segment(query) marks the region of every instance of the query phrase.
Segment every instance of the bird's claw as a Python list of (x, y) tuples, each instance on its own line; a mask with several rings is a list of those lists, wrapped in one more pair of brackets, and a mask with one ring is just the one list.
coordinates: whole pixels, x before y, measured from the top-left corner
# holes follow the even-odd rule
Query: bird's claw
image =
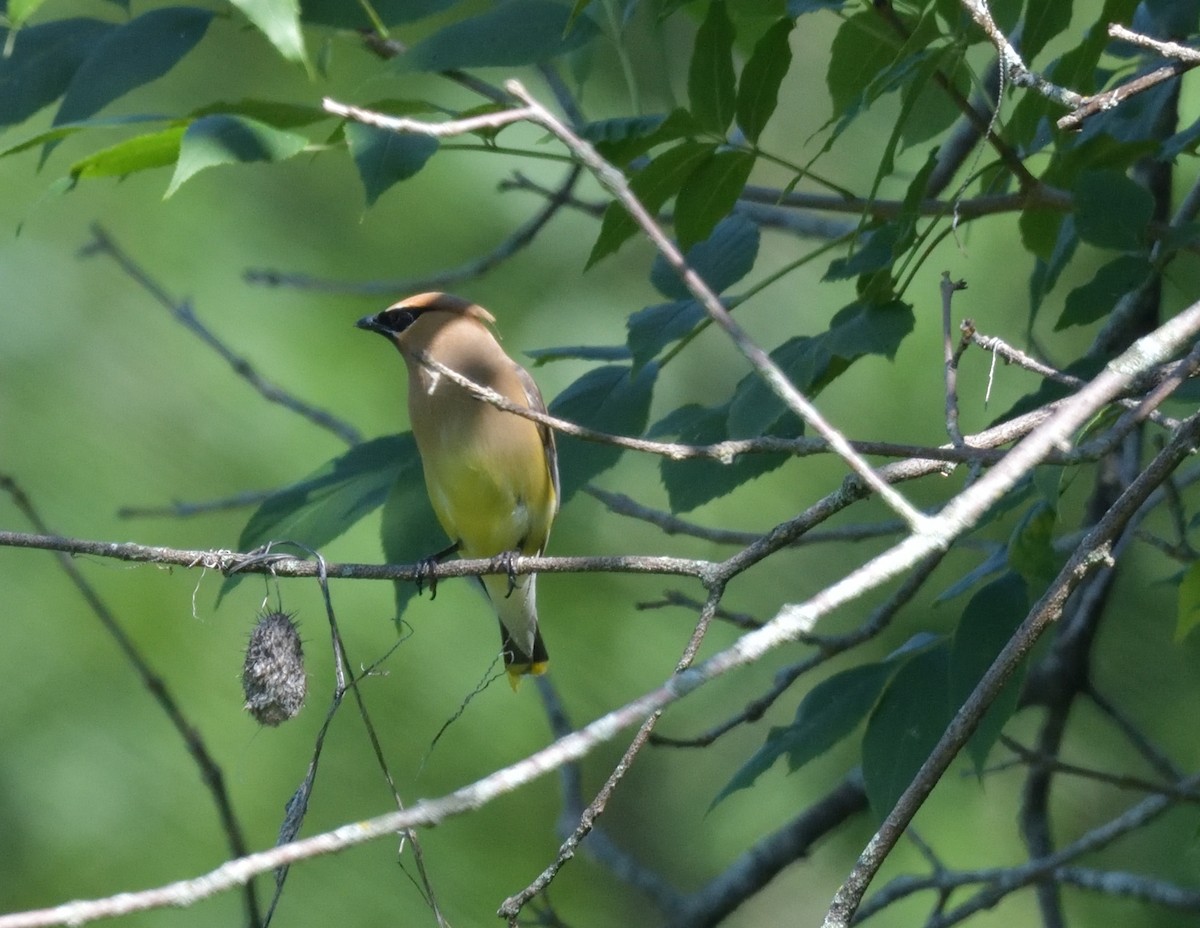
[(438, 579), (435, 569), (439, 562), (437, 555), (424, 558), (417, 562), (414, 580), (416, 584), (419, 596), (423, 594), (424, 585), (428, 581), (431, 597), (431, 601), (436, 599), (436, 595)]
[(510, 597), (515, 589), (517, 584), (517, 575), (515, 569), (515, 564), (516, 560), (519, 555), (517, 551), (505, 551), (495, 557), (494, 562), (497, 567), (501, 568), (506, 572), (508, 583), (508, 588), (504, 598)]

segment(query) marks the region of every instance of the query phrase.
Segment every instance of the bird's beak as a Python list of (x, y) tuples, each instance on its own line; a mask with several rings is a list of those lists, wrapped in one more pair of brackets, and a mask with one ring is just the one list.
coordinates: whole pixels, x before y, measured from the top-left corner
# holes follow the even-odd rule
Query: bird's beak
[(361, 318), (355, 323), (356, 327), (390, 337), (394, 334), (380, 322), (377, 315), (369, 315)]

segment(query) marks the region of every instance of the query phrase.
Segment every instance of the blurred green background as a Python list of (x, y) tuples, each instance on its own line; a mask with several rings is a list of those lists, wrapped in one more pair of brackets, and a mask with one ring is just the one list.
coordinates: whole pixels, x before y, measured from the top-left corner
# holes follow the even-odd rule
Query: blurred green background
[[(347, 281), (411, 279), (462, 263), (497, 245), (542, 203), (530, 193), (496, 191), (514, 169), (552, 185), (566, 168), (555, 162), (445, 149), (420, 174), (365, 210), (357, 175), (343, 150), (203, 172), (165, 201), (168, 170), (84, 183), (64, 196), (47, 190), (89, 146), (70, 138), (40, 166), (37, 149), (0, 162), (0, 470), (14, 477), (58, 534), (197, 549), (234, 548), (249, 509), (187, 518), (120, 519), (118, 508), (213, 499), (294, 482), (345, 449), (336, 438), (263, 399), (106, 257), (80, 257), (96, 221), (176, 300), (189, 300), (199, 317), (267, 379), (376, 437), (406, 428), (400, 360), (352, 324), (391, 300), (247, 284), (246, 270), (267, 268)], [(0, 661), (0, 910), (11, 911), (156, 885), (207, 871), (228, 857), (211, 801), (184, 746), (49, 552), (0, 549), (4, 620)], [(252, 849), (273, 844), (285, 803), (302, 778), (334, 683), (323, 606), (315, 581), (244, 582), (217, 607), (221, 576), (80, 557), (76, 563), (168, 685), (220, 764)], [(545, 745), (550, 736), (536, 688), (492, 684), (430, 745), (490, 669), (496, 634), (485, 605), (459, 581), (406, 611), (407, 637), (363, 688), (404, 800), (445, 794)], [(698, 888), (762, 835), (828, 790), (857, 759), (851, 743), (790, 777), (778, 768), (709, 813), (710, 798), (796, 704), (785, 697), (763, 722), (736, 731), (705, 750), (648, 750), (619, 789), (601, 823), (621, 844), (684, 891)], [(945, 267), (971, 284), (954, 307), (991, 333), (1021, 344), (1027, 321), (1026, 257), (1004, 216), (945, 241), (912, 286), (918, 324), (893, 363), (870, 357), (822, 395), (821, 409), (852, 437), (936, 443), (943, 439), (937, 276)], [(676, 663), (695, 619), (686, 609), (637, 610), (671, 588), (699, 597), (700, 589), (662, 579), (596, 575), (542, 577), (540, 611), (554, 662), (552, 682), (578, 725), (661, 683)], [(622, 344), (628, 313), (658, 300), (647, 280), (650, 247), (639, 241), (584, 275), (597, 224), (568, 209), (529, 247), (489, 274), (456, 289), (493, 310), (510, 353), (562, 344)], [(376, 59), (347, 39), (333, 42), (329, 77), (306, 82), (242, 22), (217, 18), (208, 37), (169, 77), (118, 102), (112, 112), (184, 112), (209, 102), (253, 96), (314, 104), (322, 97), (425, 96), (462, 107), (466, 92), (434, 77), (380, 78)], [(1170, 567), (1135, 549), (1114, 608), (1099, 645), (1096, 680), (1189, 770), (1200, 761), (1192, 710), (1200, 693), (1194, 644), (1174, 645)], [(489, 924), (499, 903), (533, 879), (558, 849), (559, 781), (555, 775), (421, 836), (432, 885), (451, 924)], [(294, 867), (277, 917), (281, 926), (434, 924), (388, 841)], [(919, 832), (954, 866), (994, 866), (1021, 858), (1015, 821), (1019, 768), (976, 779), (950, 775), (917, 820)], [(239, 675), (245, 641), (261, 607), (278, 599), (301, 623), (311, 688), (306, 712), (280, 729), (261, 729), (243, 712)], [(389, 810), (392, 800), (349, 703), (331, 727), (304, 835)], [(815, 924), (873, 827), (863, 814), (730, 917), (728, 925)], [(767, 620), (784, 603), (802, 600), (884, 545), (877, 543), (796, 548), (731, 584), (725, 605)], [(838, 486), (843, 470), (828, 458), (796, 461), (691, 515), (706, 525), (764, 531)], [(559, 516), (548, 554), (650, 553), (722, 558), (732, 551), (620, 518), (581, 494)], [(852, 295), (852, 284), (819, 284), (819, 261), (770, 288), (739, 317), (765, 345), (823, 328)], [(827, 116), (823, 59), (837, 20), (808, 17), (769, 141), (805, 160), (802, 142)], [(568, 925), (654, 925), (649, 902), (585, 856), (566, 865), (549, 897)], [(650, 421), (682, 403), (718, 401), (746, 370), (722, 336), (709, 331), (662, 373)], [(384, 583), (332, 582), (333, 601), (355, 665), (376, 662), (397, 640), (391, 589)], [(1177, 811), (1112, 851), (1112, 863), (1195, 884), (1198, 813)], [(801, 646), (715, 683), (669, 711), (659, 731), (684, 736), (708, 729), (769, 686), (775, 670), (805, 653)], [(861, 190), (895, 113), (888, 101), (843, 137), (822, 168), (840, 183)], [(922, 597), (870, 651), (879, 656), (920, 630), (950, 629), (958, 611), (929, 601), (976, 562), (970, 550), (950, 556)], [(976, 430), (1035, 384), (1027, 373), (1002, 369), (985, 406), (986, 361), (974, 354), (962, 375), (963, 431)], [(1114, 788), (1072, 779), (1056, 793), (1055, 829), (1064, 842), (1132, 801)], [(1072, 925), (1179, 925), (1170, 913), (1067, 891)], [(1082, 709), (1073, 720), (1067, 759), (1137, 767), (1124, 745)], [(229, 893), (189, 909), (121, 919), (121, 925), (190, 926), (240, 923), (242, 897)], [(597, 483), (665, 509), (655, 460), (627, 457)], [(378, 513), (323, 550), (332, 561), (379, 562)], [(622, 100), (618, 63), (602, 48), (584, 102), (595, 118)], [(1032, 895), (1020, 892), (974, 924), (1027, 925), (1035, 916)], [(692, 35), (685, 24), (666, 30), (666, 63), (677, 94)], [(625, 746), (620, 738), (582, 763), (588, 797), (599, 786)], [(587, 369), (565, 361), (535, 371), (550, 398)], [(921, 505), (941, 501), (964, 481), (961, 474), (905, 488)], [(919, 896), (875, 919), (879, 925), (920, 924), (929, 901)], [(776, 267), (796, 255), (796, 240), (767, 234), (760, 268)], [(1195, 268), (1177, 266), (1167, 285), (1173, 306), (1195, 294)], [(49, 3), (46, 15), (116, 15), (107, 3)], [(1038, 323), (1047, 349), (1073, 352), (1090, 333), (1054, 334)], [(914, 847), (903, 844), (882, 877), (924, 867)], [(829, 619), (827, 632), (857, 625), (880, 595)], [(5, 147), (50, 124), (46, 111), (0, 137)], [(0, 496), (0, 526), (30, 529), (9, 499)], [(857, 505), (838, 525), (887, 517), (874, 503)], [(704, 646), (708, 655), (735, 639), (737, 630), (718, 624)], [(1037, 720), (1027, 712), (1010, 729), (1028, 742)], [(526, 132), (522, 144), (557, 152), (539, 133)], [(1097, 14), (1099, 2), (1075, 4), (1081, 22)]]

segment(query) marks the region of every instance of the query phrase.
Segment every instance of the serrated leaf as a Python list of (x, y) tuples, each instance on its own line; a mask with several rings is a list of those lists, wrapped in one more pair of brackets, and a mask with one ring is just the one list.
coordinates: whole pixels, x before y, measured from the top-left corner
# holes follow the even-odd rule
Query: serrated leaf
[(309, 64), (300, 25), (300, 0), (230, 0), (266, 38), (285, 60), (301, 63), (307, 68)]
[(862, 665), (833, 675), (810, 690), (801, 702), (793, 722), (789, 726), (772, 728), (765, 742), (737, 772), (713, 800), (710, 809), (736, 791), (747, 788), (780, 757), (787, 755), (790, 773), (795, 771), (827, 751), (853, 731), (865, 718), (874, 706), (884, 686), (896, 671), (896, 663), (881, 662)]
[(417, 174), (439, 147), (438, 139), (429, 136), (404, 134), (354, 122), (346, 122), (344, 129), (348, 145), (363, 185), (367, 206), (373, 205), (381, 194), (394, 185)]
[[(655, 157), (649, 164), (630, 179), (631, 190), (646, 209), (652, 214), (657, 213), (671, 196), (675, 195), (695, 167), (710, 156), (714, 149), (713, 144), (684, 141)], [(614, 202), (609, 204), (602, 219), (600, 232), (584, 269), (590, 268), (601, 259), (614, 252), (637, 231), (637, 224), (620, 203)]]
[(135, 172), (174, 164), (179, 156), (181, 142), (186, 126), (173, 126), (158, 132), (140, 135), (92, 153), (71, 165), (69, 175), (74, 179), (111, 176), (122, 177)]
[(1146, 230), (1154, 209), (1153, 197), (1146, 189), (1122, 173), (1115, 171), (1088, 171), (1080, 175), (1074, 187), (1076, 226), (1080, 239), (1100, 247), (1122, 250), (1138, 250), (1146, 243)]
[[(1029, 600), (1025, 581), (1018, 574), (1010, 572), (987, 584), (975, 594), (964, 609), (954, 636), (949, 669), (949, 692), (952, 711), (963, 704), (1023, 620), (1029, 608)], [(1023, 663), (1006, 684), (981, 720), (966, 747), (977, 774), (981, 775), (989, 753), (1008, 719), (1016, 709), (1024, 667)]]
[(722, 136), (734, 118), (736, 100), (736, 82), (732, 54), (735, 30), (727, 12), (724, 0), (710, 0), (707, 13), (697, 32), (688, 74), (689, 109), (699, 125), (704, 129)]
[[(78, 68), (105, 36), (119, 27), (111, 23), (85, 18), (71, 18), (23, 28), (13, 36), (9, 56), (0, 55), (0, 127), (19, 123), (60, 97), (65, 92)], [(8, 31), (0, 29), (0, 39), (7, 37)]]
[[(704, 241), (695, 244), (686, 251), (685, 258), (689, 266), (696, 271), (714, 293), (720, 294), (747, 275), (753, 267), (758, 253), (761, 233), (756, 223), (742, 215), (734, 214), (721, 220)], [(657, 255), (650, 274), (650, 281), (660, 293), (673, 300), (691, 300), (691, 294), (674, 269), (661, 255)]]
[(580, 17), (567, 32), (570, 9), (550, 0), (510, 0), (475, 16), (451, 24), (424, 39), (394, 60), (396, 69), (439, 72), (456, 69), (483, 67), (514, 67), (538, 63), (568, 52), (590, 41), (598, 31), (588, 17)]
[(772, 116), (777, 105), (779, 88), (790, 67), (792, 58), (789, 39), (794, 23), (792, 17), (785, 17), (770, 27), (758, 41), (743, 69), (737, 94), (736, 107), (737, 123), (750, 143), (757, 143), (762, 131)]
[(171, 70), (203, 37), (214, 15), (212, 11), (189, 7), (169, 7), (149, 11), (101, 36), (72, 77), (53, 122), (55, 126), (85, 119), (130, 91), (152, 81)]
[(1148, 260), (1140, 255), (1121, 255), (1100, 268), (1091, 281), (1072, 290), (1066, 298), (1063, 311), (1053, 328), (1057, 331), (1073, 326), (1089, 324), (1105, 317), (1111, 312), (1120, 297), (1140, 286), (1153, 270)]
[(677, 196), (674, 219), (675, 231), (680, 247), (685, 251), (708, 238), (718, 223), (730, 214), (745, 186), (755, 161), (755, 154), (742, 150), (727, 149), (714, 152), (710, 158), (696, 166), (684, 181)]
[(175, 173), (164, 197), (170, 197), (185, 182), (201, 170), (220, 165), (262, 161), (275, 162), (285, 160), (297, 154), (307, 146), (308, 140), (305, 136), (277, 129), (255, 120), (237, 116), (215, 115), (203, 117), (190, 124), (183, 136)]
[[(638, 436), (645, 431), (658, 368), (653, 364), (648, 364), (635, 372), (627, 365), (611, 365), (592, 370), (562, 391), (549, 406), (550, 414), (589, 428), (611, 434)], [(623, 449), (607, 444), (588, 442), (561, 433), (557, 436), (561, 485), (561, 501), (564, 505), (581, 487), (614, 465), (620, 458)]]
[[(344, 0), (300, 0), (301, 18), (304, 22), (348, 30), (375, 29), (376, 24), (372, 16), (368, 14), (364, 3)], [(415, 21), (441, 11), (454, 4), (458, 0), (370, 0), (370, 10), (386, 27)]]
[(862, 770), (869, 804), (877, 819), (882, 820), (892, 809), (942, 735), (951, 717), (947, 694), (950, 647), (942, 644), (912, 658), (894, 676), (869, 718), (862, 742)]
[(1177, 611), (1175, 637), (1177, 643), (1183, 641), (1200, 623), (1200, 562), (1193, 562), (1182, 575), (1177, 596)]

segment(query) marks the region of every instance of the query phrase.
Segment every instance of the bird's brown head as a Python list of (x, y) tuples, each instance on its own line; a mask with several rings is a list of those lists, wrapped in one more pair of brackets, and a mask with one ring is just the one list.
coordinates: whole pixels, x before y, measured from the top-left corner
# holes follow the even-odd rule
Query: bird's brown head
[(474, 303), (456, 296), (439, 292), (428, 292), (409, 297), (396, 303), (379, 313), (367, 316), (357, 321), (356, 327), (383, 335), (394, 342), (420, 319), (443, 313), (451, 317), (456, 316), (473, 317), (487, 324), (494, 324), (494, 318), (486, 310)]

